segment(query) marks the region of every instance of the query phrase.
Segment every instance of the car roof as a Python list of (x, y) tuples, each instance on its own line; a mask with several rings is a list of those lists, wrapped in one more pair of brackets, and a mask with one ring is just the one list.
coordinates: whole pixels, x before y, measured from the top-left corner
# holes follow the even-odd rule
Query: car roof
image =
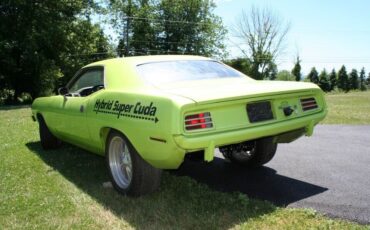
[(132, 56), (128, 57), (116, 58), (108, 59), (96, 62), (89, 64), (84, 67), (88, 67), (100, 65), (110, 65), (108, 64), (113, 63), (117, 64), (117, 62), (128, 63), (134, 66), (146, 63), (155, 62), (165, 61), (184, 60), (212, 60), (212, 59), (204, 57), (199, 56), (187, 55), (152, 55), (148, 56)]

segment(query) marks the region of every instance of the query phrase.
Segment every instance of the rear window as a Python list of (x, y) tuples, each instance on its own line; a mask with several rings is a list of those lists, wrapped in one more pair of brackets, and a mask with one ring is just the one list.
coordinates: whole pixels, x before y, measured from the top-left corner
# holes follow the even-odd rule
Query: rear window
[(209, 79), (232, 78), (242, 77), (242, 75), (237, 71), (229, 67), (215, 61), (201, 60), (180, 60), (176, 61), (171, 61), (155, 62), (142, 64), (137, 66), (138, 73), (145, 81), (155, 85), (166, 83), (171, 83), (185, 81), (198, 80)]

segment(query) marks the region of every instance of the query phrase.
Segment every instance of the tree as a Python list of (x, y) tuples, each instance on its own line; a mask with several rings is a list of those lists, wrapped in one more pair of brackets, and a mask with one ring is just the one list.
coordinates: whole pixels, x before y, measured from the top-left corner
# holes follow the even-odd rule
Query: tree
[(296, 80), (296, 76), (295, 76), (290, 72), (286, 70), (281, 70), (283, 71), (279, 71), (277, 75), (276, 80), (283, 81), (294, 81)]
[(92, 62), (115, 56), (112, 51), (113, 49), (109, 43), (102, 30), (98, 25), (94, 25), (86, 20), (76, 19), (69, 27), (68, 34), (69, 32), (69, 37), (66, 43), (66, 47), (59, 51), (59, 60), (57, 63), (61, 70), (63, 76), (58, 83), (61, 85), (65, 85), (81, 67)]
[(338, 72), (338, 89), (340, 89), (344, 91), (348, 92), (349, 89), (348, 78), (347, 72), (345, 66), (343, 65)]
[(278, 71), (277, 66), (274, 62), (270, 62), (267, 67), (263, 73), (265, 77), (265, 79), (271, 80), (275, 80), (277, 77)]
[(337, 75), (335, 69), (333, 69), (330, 74), (329, 76), (330, 86), (330, 91), (334, 90), (337, 85)]
[(365, 77), (366, 78), (365, 72), (365, 68), (364, 67), (361, 69), (360, 76), (360, 90), (363, 91), (367, 90), (366, 84), (365, 79), (366, 81)]
[(326, 92), (330, 91), (330, 85), (328, 77), (328, 75), (325, 69), (323, 69), (320, 74), (319, 77), (319, 86), (322, 90)]
[(294, 66), (294, 67), (291, 72), (295, 77), (296, 82), (297, 81), (300, 81), (301, 79), (301, 64), (300, 66), (301, 61), (298, 55)]
[[(57, 1), (32, 1), (20, 0), (18, 1), (11, 1), (1, 2), (0, 9), (0, 63), (1, 89), (6, 89), (14, 92), (12, 99), (14, 103), (20, 95), (24, 93), (28, 93), (34, 98), (38, 96), (48, 95), (55, 89), (58, 80), (63, 74), (66, 69), (76, 69), (82, 67), (76, 65), (81, 63), (88, 64), (84, 61), (75, 63), (71, 60), (85, 60), (87, 56), (87, 52), (99, 52), (98, 46), (107, 41), (101, 30), (98, 26), (93, 26), (89, 20), (90, 10), (94, 5), (93, 1), (78, 0), (74, 1), (63, 0)], [(73, 48), (78, 44), (84, 45), (75, 50)], [(86, 36), (92, 31), (96, 31), (90, 36)]]
[(358, 73), (356, 69), (352, 69), (351, 74), (350, 72), (349, 85), (349, 89), (351, 90), (355, 90), (359, 88), (359, 84), (358, 77), (359, 79)]
[(150, 4), (148, 0), (144, 0), (137, 2), (138, 6), (133, 13), (134, 18), (131, 21), (132, 31), (131, 40), (129, 40), (130, 45), (132, 54), (139, 55), (152, 54), (155, 50), (159, 49), (157, 38), (158, 34), (158, 29), (159, 23), (152, 23), (157, 21), (157, 15), (153, 13), (156, 12), (156, 6)]
[(195, 54), (205, 56), (215, 56), (223, 59), (225, 52), (225, 47), (223, 43), (226, 32), (222, 22), (221, 18), (213, 13), (215, 6), (214, 1), (202, 0), (180, 0), (176, 1), (168, 0), (159, 0), (155, 1), (143, 0), (130, 0), (126, 1), (116, 0), (109, 0), (108, 11), (113, 13), (113, 17), (111, 17), (111, 23), (121, 35), (120, 42), (120, 48), (124, 47), (126, 55), (157, 54)]
[(270, 78), (269, 73), (269, 66), (271, 67), (275, 62), (276, 58), (281, 54), (284, 49), (284, 42), (289, 29), (289, 24), (285, 23), (282, 19), (277, 16), (270, 10), (266, 8), (262, 9), (263, 8), (252, 7), (250, 11), (248, 12), (243, 11), (234, 28), (234, 33), (237, 38), (239, 38), (242, 43), (241, 49), (245, 56), (251, 60), (251, 70), (250, 75), (256, 79), (266, 79)]
[(242, 58), (236, 58), (231, 60), (225, 61), (225, 65), (226, 64), (243, 73), (247, 75), (249, 75), (248, 74), (250, 70), (250, 61), (248, 59)]
[(176, 1), (170, 0), (161, 0), (159, 7), (159, 18), (165, 23), (161, 23), (162, 29), (158, 35), (159, 41), (162, 50), (168, 50), (176, 52), (174, 53), (196, 54), (204, 56), (212, 56), (224, 57), (224, 46), (223, 42), (226, 31), (223, 26), (221, 18), (213, 13), (213, 11), (216, 6), (213, 1), (203, 0), (180, 0)]
[(312, 82), (316, 84), (320, 83), (319, 82), (319, 78), (317, 70), (316, 71), (315, 67), (313, 67), (310, 72), (307, 76), (308, 79)]

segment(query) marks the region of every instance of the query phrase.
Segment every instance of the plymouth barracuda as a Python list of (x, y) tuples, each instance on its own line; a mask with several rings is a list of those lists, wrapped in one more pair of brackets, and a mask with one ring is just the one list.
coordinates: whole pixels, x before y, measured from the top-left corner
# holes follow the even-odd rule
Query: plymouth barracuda
[(220, 62), (205, 57), (174, 55), (117, 58), (96, 62), (83, 67), (70, 81), (66, 86), (59, 89), (59, 95), (47, 97), (37, 98), (32, 105), (32, 116), (39, 124), (41, 144), (44, 149), (58, 148), (62, 140), (105, 157), (107, 166), (114, 188), (124, 194), (135, 196), (151, 193), (160, 185), (161, 169), (177, 169), (186, 157), (201, 154), (202, 160), (209, 162), (213, 160), (215, 149), (218, 148), (229, 162), (247, 167), (260, 167), (272, 159), (276, 151), (278, 143), (288, 143), (304, 135), (308, 136), (312, 135), (314, 126), (325, 117), (327, 110), (322, 91), (313, 83), (269, 81), (256, 81)]

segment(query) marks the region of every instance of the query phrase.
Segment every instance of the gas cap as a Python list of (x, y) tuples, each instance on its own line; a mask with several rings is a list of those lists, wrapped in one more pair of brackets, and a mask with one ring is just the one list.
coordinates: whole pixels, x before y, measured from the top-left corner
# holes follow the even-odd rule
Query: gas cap
[(285, 116), (289, 116), (294, 112), (294, 108), (293, 110), (289, 105), (288, 107), (284, 107), (283, 110), (283, 111), (285, 115)]

